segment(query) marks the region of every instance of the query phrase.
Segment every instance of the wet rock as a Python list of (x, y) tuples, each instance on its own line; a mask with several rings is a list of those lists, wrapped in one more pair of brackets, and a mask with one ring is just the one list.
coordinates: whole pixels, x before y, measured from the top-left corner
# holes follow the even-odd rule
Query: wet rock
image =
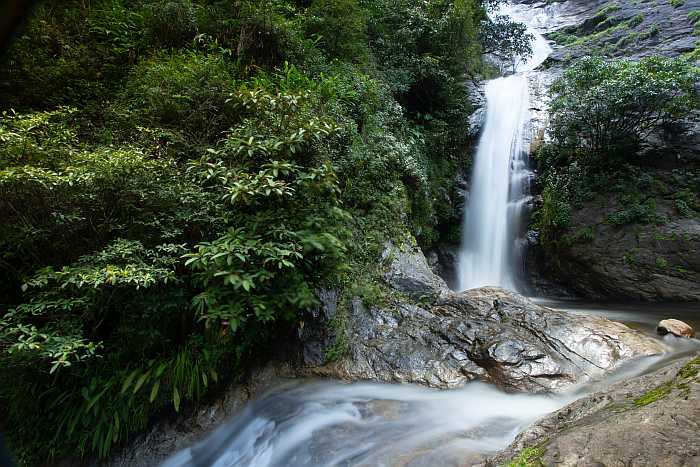
[(426, 252), (426, 259), (432, 271), (437, 275), (442, 278), (451, 289), (456, 289), (458, 280), (457, 273), (459, 249), (459, 245), (441, 244)]
[(491, 466), (506, 465), (522, 456), (525, 449), (529, 447), (532, 465), (583, 466), (700, 466), (700, 436), (698, 436), (700, 413), (700, 356), (672, 364), (655, 372), (618, 383), (603, 391), (589, 395), (540, 420), (517, 437), (510, 447), (486, 463)]
[(688, 324), (682, 321), (675, 319), (666, 319), (659, 322), (657, 326), (657, 332), (661, 335), (672, 334), (678, 337), (694, 338), (695, 332), (693, 328)]
[(322, 364), (325, 360), (325, 349), (329, 348), (335, 341), (334, 329), (330, 324), (337, 310), (339, 295), (338, 289), (332, 289), (322, 288), (317, 291), (317, 296), (320, 302), (319, 306), (311, 310), (311, 318), (304, 321), (305, 325), (299, 330), (299, 339), (303, 343), (302, 348), (303, 357), (304, 361), (313, 364)]
[(603, 318), (575, 315), (542, 307), (517, 294), (500, 289), (487, 287), (464, 292), (443, 294), (431, 307), (398, 302), (392, 307), (365, 307), (358, 299), (353, 303), (348, 334), (348, 355), (341, 360), (327, 366), (311, 368), (311, 373), (354, 380), (370, 380), (418, 383), (437, 388), (458, 387), (471, 380), (489, 381), (509, 391), (545, 392), (562, 390), (577, 383), (601, 376), (624, 362), (639, 356), (662, 353), (665, 349), (659, 342), (625, 326)]
[(393, 243), (387, 242), (381, 257), (382, 262), (388, 265), (384, 278), (389, 285), (398, 291), (407, 293), (416, 297), (439, 295), (449, 290), (445, 281), (432, 272), (422, 251), (418, 247), (405, 245), (400, 248), (396, 247)]

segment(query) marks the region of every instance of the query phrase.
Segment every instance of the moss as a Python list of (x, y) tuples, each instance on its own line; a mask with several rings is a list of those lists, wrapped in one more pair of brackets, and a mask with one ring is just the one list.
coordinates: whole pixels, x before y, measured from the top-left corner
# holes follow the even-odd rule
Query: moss
[(683, 379), (687, 379), (692, 378), (697, 376), (700, 371), (700, 355), (692, 360), (682, 367), (678, 374), (678, 378)]
[(634, 399), (634, 404), (639, 407), (648, 405), (652, 403), (662, 399), (667, 396), (671, 392), (673, 388), (673, 382), (669, 382), (647, 392), (643, 395), (638, 398)]
[(648, 391), (644, 394), (633, 401), (635, 406), (640, 407), (648, 405), (664, 398), (671, 393), (675, 389), (679, 389), (683, 394), (688, 394), (691, 379), (696, 377), (700, 371), (700, 355), (683, 366), (679, 371), (674, 379)]
[(539, 467), (545, 465), (542, 459), (546, 452), (544, 445), (545, 443), (538, 445), (539, 446), (524, 448), (519, 455), (506, 465), (506, 467)]
[(684, 5), (685, 4), (685, 0), (669, 0), (669, 3), (672, 7), (677, 8), (678, 8)]
[(596, 12), (596, 16), (606, 16), (610, 13), (620, 10), (621, 7), (620, 7), (619, 3), (615, 2), (607, 5), (601, 8)]
[(629, 27), (635, 27), (641, 24), (644, 20), (644, 15), (640, 13), (636, 15), (631, 19), (628, 22)]

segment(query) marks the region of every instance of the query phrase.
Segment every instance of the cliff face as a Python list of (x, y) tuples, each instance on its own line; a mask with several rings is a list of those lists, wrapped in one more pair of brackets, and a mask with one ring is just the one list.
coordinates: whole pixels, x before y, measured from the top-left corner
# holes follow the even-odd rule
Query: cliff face
[[(551, 282), (562, 284), (576, 294), (587, 298), (691, 301), (700, 300), (700, 148), (700, 116), (696, 115), (685, 120), (681, 129), (648, 135), (636, 159), (636, 166), (621, 179), (611, 176), (609, 184), (596, 187), (586, 199), (572, 204), (570, 225), (557, 241), (555, 248), (535, 244), (529, 255), (529, 267), (540, 272), (542, 277), (532, 277), (536, 288), (542, 289)], [(563, 3), (531, 5), (557, 18), (556, 23), (548, 25), (547, 37), (552, 41), (554, 50), (545, 65), (552, 79), (575, 60), (585, 55), (598, 55), (636, 60), (650, 55), (683, 56), (698, 61), (700, 47), (700, 5), (694, 1), (672, 0), (640, 1), (601, 1), (571, 0)], [(538, 238), (535, 232), (529, 238)]]

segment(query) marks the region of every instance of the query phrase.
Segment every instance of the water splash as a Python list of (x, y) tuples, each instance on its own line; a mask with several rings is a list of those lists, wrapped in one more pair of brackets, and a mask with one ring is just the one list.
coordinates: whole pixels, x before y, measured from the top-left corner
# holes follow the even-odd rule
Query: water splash
[(161, 467), (223, 467), (246, 466), (254, 467), (303, 466), (315, 467), (336, 466), (372, 466), (407, 465), (417, 466), (452, 465), (467, 465), (468, 461), (476, 462), (508, 445), (522, 429), (543, 415), (557, 409), (571, 400), (571, 396), (516, 395), (503, 393), (491, 386), (475, 382), (460, 390), (442, 391), (413, 386), (370, 383), (346, 384), (335, 382), (293, 383), (266, 395), (251, 404), (229, 424), (222, 427), (201, 444), (180, 452)]
[[(528, 144), (527, 125), (530, 119), (530, 104), (529, 81), (531, 72), (547, 58), (552, 50), (543, 36), (528, 26), (528, 30), (533, 36), (533, 54), (528, 60), (520, 62), (516, 68), (516, 74), (488, 81), (485, 88), (486, 108), (486, 119), (475, 158), (469, 196), (464, 215), (463, 240), (458, 263), (458, 289), (463, 290), (483, 286), (499, 286), (513, 290), (519, 290), (519, 275), (524, 241), (520, 238), (530, 201), (529, 187), (532, 174), (528, 168)], [(521, 11), (506, 5), (499, 13), (508, 15), (517, 20), (523, 20)]]

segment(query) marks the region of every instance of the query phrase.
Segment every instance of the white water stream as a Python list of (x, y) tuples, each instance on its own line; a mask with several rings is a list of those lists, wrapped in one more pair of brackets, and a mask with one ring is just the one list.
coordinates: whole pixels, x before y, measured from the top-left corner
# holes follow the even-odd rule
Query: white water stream
[(329, 381), (299, 380), (280, 385), (250, 403), (230, 421), (219, 428), (200, 443), (179, 452), (166, 461), (161, 467), (404, 467), (432, 467), (482, 465), (486, 458), (506, 448), (522, 430), (539, 418), (586, 394), (600, 390), (619, 380), (629, 378), (652, 369), (674, 358), (698, 351), (700, 344), (697, 340), (679, 339), (668, 336), (663, 340), (674, 350), (669, 354), (637, 360), (622, 367), (614, 374), (561, 395), (506, 394), (492, 385), (473, 383), (456, 390), (435, 390), (415, 385), (370, 383), (345, 383)]
[[(529, 135), (526, 135), (530, 118), (530, 103), (529, 80), (534, 71), (550, 54), (551, 48), (541, 34), (529, 26), (527, 31), (535, 37), (532, 43), (533, 54), (529, 59), (518, 64), (515, 74), (489, 81), (485, 86), (486, 116), (474, 163), (463, 227), (463, 241), (458, 264), (458, 290), (464, 290), (484, 286), (499, 286), (513, 290), (519, 290), (519, 273), (521, 268), (523, 239), (519, 239), (529, 202), (529, 186), (532, 175), (528, 168)], [(499, 13), (508, 15), (529, 25), (528, 18), (521, 17), (522, 10), (516, 10), (510, 6), (506, 6)]]

